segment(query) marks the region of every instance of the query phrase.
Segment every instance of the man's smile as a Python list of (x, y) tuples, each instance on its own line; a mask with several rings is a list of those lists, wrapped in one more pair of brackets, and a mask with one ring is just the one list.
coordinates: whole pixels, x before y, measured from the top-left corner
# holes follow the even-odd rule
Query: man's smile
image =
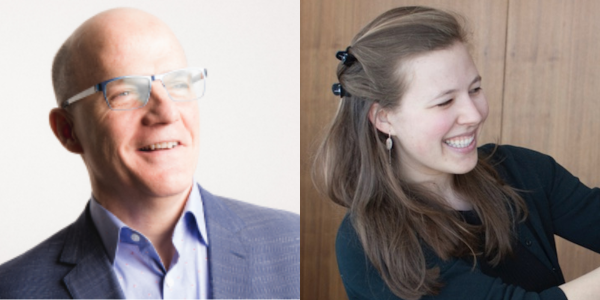
[(180, 145), (180, 143), (176, 141), (172, 141), (168, 142), (160, 142), (145, 146), (139, 149), (139, 150), (144, 151), (149, 151), (162, 150), (171, 149)]

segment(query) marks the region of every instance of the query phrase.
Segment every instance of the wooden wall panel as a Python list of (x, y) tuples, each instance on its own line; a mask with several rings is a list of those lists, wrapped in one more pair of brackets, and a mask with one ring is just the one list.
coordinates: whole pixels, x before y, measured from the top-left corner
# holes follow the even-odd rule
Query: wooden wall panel
[(425, 5), (454, 11), (466, 16), (473, 32), (474, 59), (483, 78), (483, 87), (490, 104), (490, 113), (484, 133), (480, 142), (495, 142), (500, 139), (501, 127), (506, 25), (508, 1), (455, 0), (451, 1), (393, 1), (303, 0), (301, 4), (301, 230), (302, 239), (301, 254), (301, 294), (303, 299), (342, 299), (346, 298), (337, 268), (334, 248), (335, 234), (345, 210), (336, 206), (315, 191), (310, 176), (311, 158), (325, 129), (333, 117), (339, 101), (331, 92), (331, 85), (336, 81), (335, 70), (338, 62), (334, 56), (335, 52), (347, 47), (354, 34), (376, 16), (393, 7), (408, 5)]
[[(550, 155), (589, 186), (600, 186), (600, 153), (597, 146), (600, 139), (600, 102), (597, 98), (600, 94), (600, 37), (598, 33), (600, 28), (600, 1), (590, 0), (575, 1), (547, 0), (509, 1), (509, 15), (507, 41), (507, 51), (503, 131), (502, 142), (534, 149)], [(557, 239), (559, 258), (567, 281), (600, 266), (600, 256), (561, 239)]]

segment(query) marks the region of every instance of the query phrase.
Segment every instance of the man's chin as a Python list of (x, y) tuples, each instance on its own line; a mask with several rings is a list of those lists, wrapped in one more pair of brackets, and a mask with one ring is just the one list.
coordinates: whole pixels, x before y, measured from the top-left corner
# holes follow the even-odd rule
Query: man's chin
[(131, 187), (141, 194), (142, 197), (157, 198), (168, 198), (180, 196), (183, 197), (183, 196), (187, 197), (192, 187), (193, 181), (193, 176), (183, 176), (180, 174), (168, 176), (149, 176), (139, 179), (138, 182)]
[(188, 180), (171, 182), (167, 181), (163, 181), (155, 183), (149, 184), (146, 188), (149, 197), (160, 198), (168, 198), (180, 196), (184, 196), (187, 198), (192, 187), (193, 181), (191, 178)]

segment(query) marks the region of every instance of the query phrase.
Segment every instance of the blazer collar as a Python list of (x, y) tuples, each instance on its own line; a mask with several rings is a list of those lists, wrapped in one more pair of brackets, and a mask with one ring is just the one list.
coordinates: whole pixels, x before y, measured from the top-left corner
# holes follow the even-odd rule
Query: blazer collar
[(113, 271), (112, 266), (99, 236), (90, 216), (89, 201), (85, 210), (81, 215), (76, 222), (72, 224), (69, 230), (60, 259), (61, 262), (75, 265), (73, 269), (62, 279), (73, 298), (125, 298), (117, 279)]
[[(241, 232), (245, 227), (244, 221), (229, 208), (222, 200), (208, 192), (198, 185), (203, 204), (209, 243), (208, 251), (209, 259), (209, 275), (210, 289), (209, 298), (232, 298), (247, 297), (253, 293), (251, 284), (250, 263), (248, 249)], [(125, 298), (111, 265), (110, 261), (91, 218), (88, 204), (85, 210), (74, 224), (70, 227), (60, 259), (61, 262), (75, 265), (73, 269), (62, 279), (73, 298)]]
[(253, 294), (251, 281), (250, 264), (248, 249), (241, 231), (246, 226), (243, 220), (236, 214), (218, 197), (211, 194), (198, 185), (203, 202), (209, 242), (208, 252), (209, 258), (209, 280), (211, 288), (210, 295), (211, 298), (237, 298), (242, 297), (246, 298)]

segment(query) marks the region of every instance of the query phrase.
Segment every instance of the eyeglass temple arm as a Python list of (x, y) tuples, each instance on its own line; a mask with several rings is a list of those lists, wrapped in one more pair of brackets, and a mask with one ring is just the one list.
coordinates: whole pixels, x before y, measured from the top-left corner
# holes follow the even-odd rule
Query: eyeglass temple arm
[(97, 85), (89, 88), (79, 93), (64, 101), (61, 105), (62, 109), (67, 107), (73, 103), (82, 99), (98, 91), (99, 91), (99, 85)]
[(200, 80), (205, 79), (207, 76), (207, 71), (206, 69), (202, 69), (202, 72), (197, 75), (193, 77), (192, 78), (192, 82), (196, 82)]

